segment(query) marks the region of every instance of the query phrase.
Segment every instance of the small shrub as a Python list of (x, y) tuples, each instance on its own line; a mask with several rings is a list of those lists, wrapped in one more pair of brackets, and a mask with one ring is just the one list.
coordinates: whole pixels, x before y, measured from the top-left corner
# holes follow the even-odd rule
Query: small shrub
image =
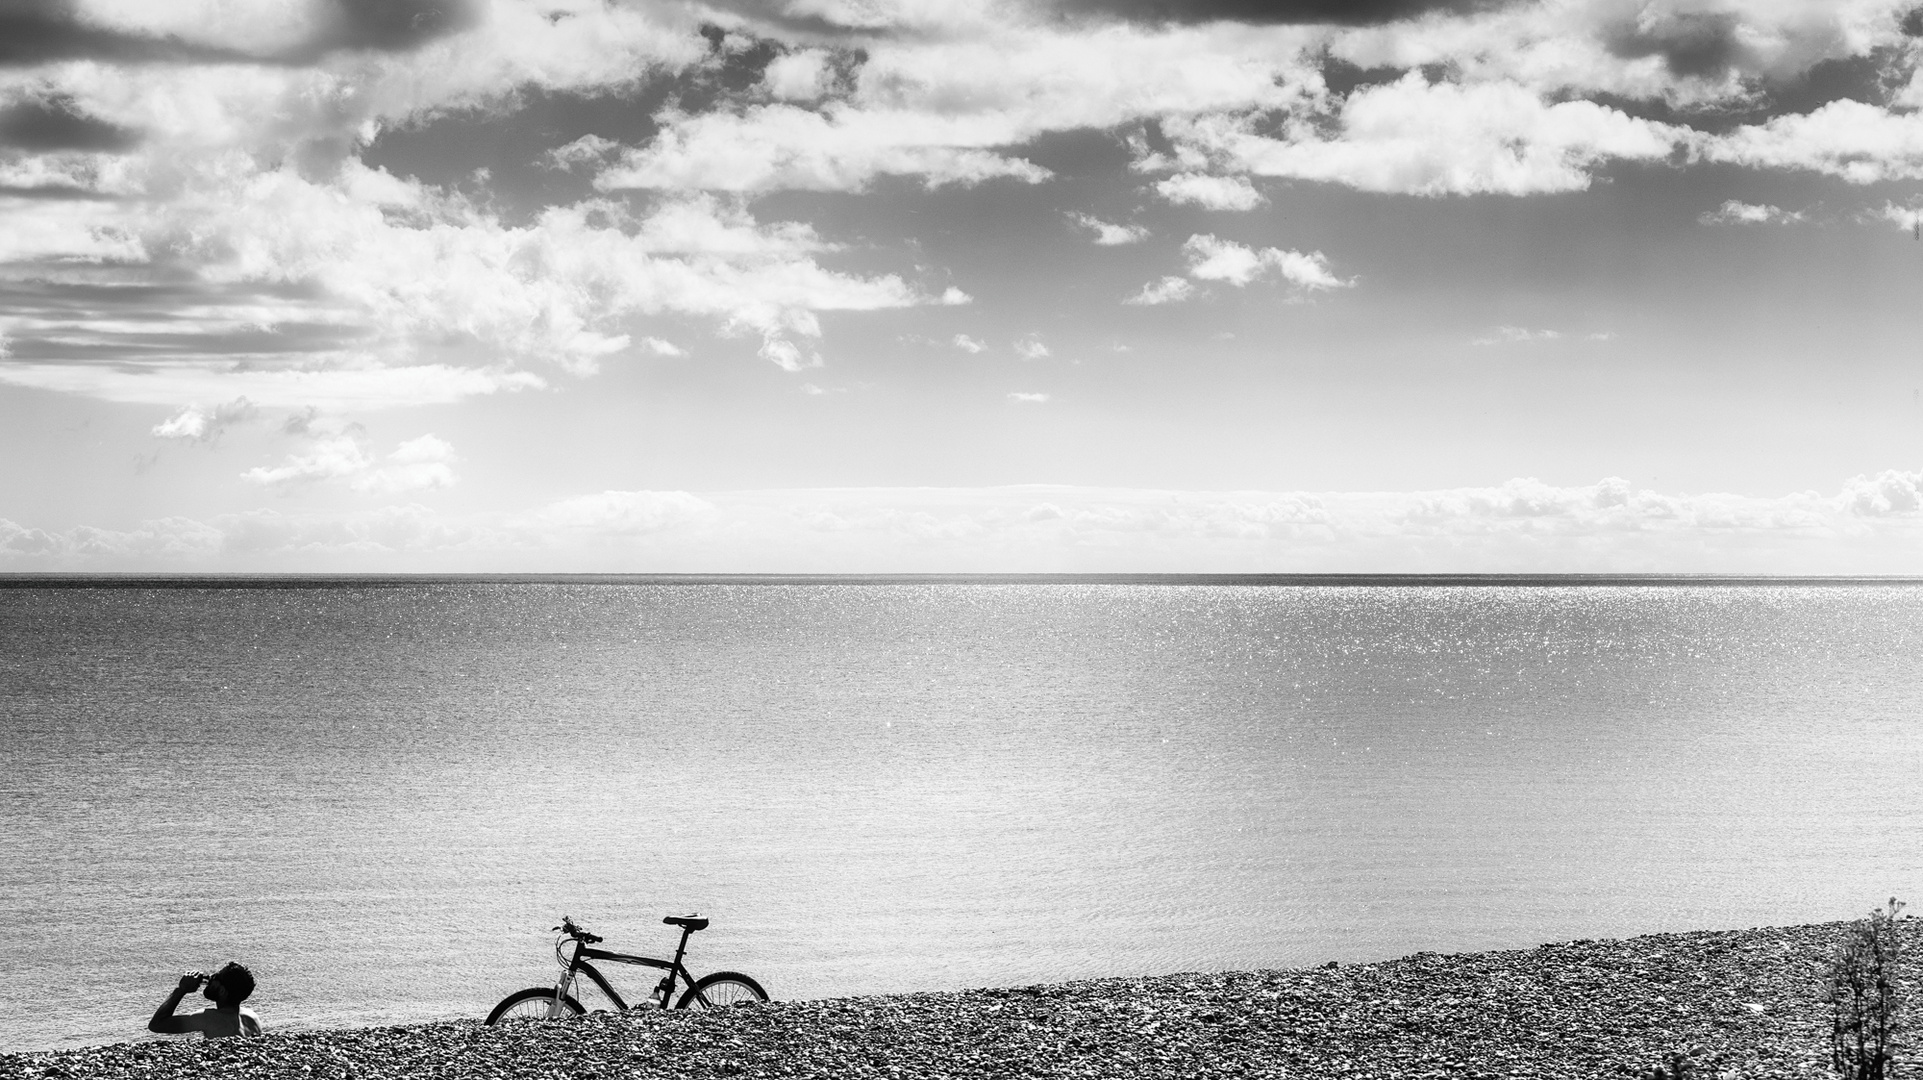
[(1903, 904), (1892, 897), (1887, 911), (1880, 907), (1851, 925), (1838, 944), (1826, 971), (1825, 997), (1832, 1009), (1832, 1067), (1845, 1080), (1893, 1080), (1895, 1073), (1894, 1051), (1901, 1026), (1899, 987), (1901, 953), (1896, 921)]

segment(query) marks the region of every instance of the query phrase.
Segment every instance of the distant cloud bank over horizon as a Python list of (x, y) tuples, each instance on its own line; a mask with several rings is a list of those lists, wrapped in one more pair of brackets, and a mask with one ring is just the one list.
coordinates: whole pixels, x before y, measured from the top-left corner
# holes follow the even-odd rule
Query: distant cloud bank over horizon
[[(1923, 472), (1851, 477), (1836, 491), (1763, 498), (1724, 494), (1674, 495), (1639, 488), (1617, 478), (1571, 488), (1520, 478), (1495, 487), (1400, 493), (1168, 492), (1033, 485), (983, 489), (801, 489), (761, 492), (610, 491), (568, 498), (521, 513), (456, 516), (414, 504), (333, 516), (257, 511), (202, 520), (154, 519), (120, 531), (88, 527), (50, 532), (0, 518), (0, 573), (61, 571), (186, 572), (233, 568), (264, 573), (322, 569), (346, 572), (862, 573), (1164, 572), (1169, 573), (1391, 572), (1913, 574), (1923, 529)], [(439, 463), (439, 450), (415, 448), (413, 462)]]

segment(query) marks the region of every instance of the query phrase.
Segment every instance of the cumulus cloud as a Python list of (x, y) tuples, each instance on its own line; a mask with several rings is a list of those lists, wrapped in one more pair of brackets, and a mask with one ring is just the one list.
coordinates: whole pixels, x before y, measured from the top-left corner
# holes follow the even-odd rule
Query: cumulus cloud
[(777, 57), (769, 63), (764, 72), (762, 82), (772, 97), (791, 101), (814, 101), (826, 94), (832, 80), (833, 72), (827, 52), (817, 49), (804, 49)]
[(378, 495), (391, 495), (453, 485), (456, 479), (453, 467), (458, 458), (450, 444), (430, 434), (406, 441), (384, 458), (373, 457), (353, 434), (342, 433), (319, 438), (307, 450), (290, 455), (280, 466), (250, 468), (241, 477), (253, 483), (282, 490), (329, 481), (340, 481), (359, 492)]
[(1051, 355), (1051, 351), (1041, 340), (1038, 334), (1029, 334), (1013, 343), (1013, 348), (1017, 356), (1022, 360), (1033, 361), (1042, 359)]
[(1830, 102), (1809, 113), (1776, 116), (1761, 124), (1744, 125), (1726, 134), (1698, 138), (1695, 152), (1705, 160), (1765, 168), (1805, 170), (1836, 176), (1856, 184), (1923, 178), (1923, 119), (1911, 111), (1897, 111), (1848, 99)]
[(1166, 126), (1176, 141), (1228, 169), (1248, 174), (1333, 182), (1369, 191), (1439, 196), (1490, 193), (1517, 195), (1586, 189), (1594, 166), (1609, 160), (1663, 160), (1687, 141), (1687, 130), (1639, 118), (1585, 99), (1548, 103), (1537, 93), (1517, 83), (1433, 83), (1415, 71), (1392, 83), (1358, 88), (1345, 98), (1333, 118), (1333, 135), (1305, 119), (1288, 122), (1280, 136), (1260, 133), (1249, 115), (1218, 114), (1173, 121)]
[(1350, 287), (1354, 281), (1339, 278), (1330, 269), (1326, 258), (1320, 251), (1308, 253), (1272, 248), (1254, 249), (1208, 234), (1197, 234), (1184, 243), (1183, 252), (1189, 264), (1188, 272), (1191, 278), (1207, 281), (1218, 281), (1240, 287), (1274, 274), (1302, 291), (1311, 291)]
[(1077, 224), (1093, 233), (1095, 243), (1104, 246), (1115, 246), (1135, 243), (1148, 238), (1149, 230), (1143, 226), (1130, 224), (1126, 225), (1106, 222), (1085, 213), (1071, 212), (1068, 216)]
[(1021, 392), (1010, 392), (1007, 396), (1012, 403), (1019, 404), (1042, 404), (1050, 401), (1050, 395), (1046, 393), (1034, 392)]
[(1773, 205), (1746, 203), (1732, 199), (1724, 202), (1717, 210), (1705, 212), (1698, 217), (1699, 223), (1707, 225), (1749, 224), (1787, 224), (1803, 220), (1804, 213), (1787, 211)]
[(1195, 288), (1188, 279), (1176, 276), (1166, 276), (1159, 281), (1144, 285), (1139, 292), (1125, 300), (1126, 304), (1141, 306), (1153, 306), (1184, 301), (1195, 295)]
[(1209, 210), (1248, 211), (1268, 202), (1245, 177), (1235, 176), (1226, 177), (1183, 173), (1155, 183), (1154, 190), (1171, 203), (1199, 206)]
[(213, 442), (229, 427), (255, 419), (259, 414), (259, 409), (245, 397), (241, 397), (205, 410), (196, 406), (188, 406), (154, 427), (151, 433), (160, 438), (193, 442)]
[(1873, 477), (1857, 476), (1847, 481), (1837, 499), (1838, 504), (1850, 513), (1866, 517), (1885, 517), (1917, 514), (1923, 511), (1923, 472), (1908, 472), (1897, 470), (1885, 470)]
[(951, 343), (956, 348), (971, 354), (980, 354), (988, 348), (985, 343), (968, 335), (957, 333), (953, 338)]

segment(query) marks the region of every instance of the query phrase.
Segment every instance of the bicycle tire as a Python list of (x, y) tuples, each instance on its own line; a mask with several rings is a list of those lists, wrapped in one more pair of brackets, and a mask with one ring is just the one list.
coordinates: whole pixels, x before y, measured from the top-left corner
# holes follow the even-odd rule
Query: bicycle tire
[(769, 1001), (769, 996), (755, 979), (737, 972), (719, 971), (700, 978), (679, 1000), (676, 1009), (699, 1009), (726, 1008), (744, 1004), (756, 1004)]
[(555, 995), (555, 987), (530, 987), (510, 995), (495, 1006), (485, 1020), (486, 1025), (496, 1025), (507, 1020), (543, 1020), (565, 1018), (566, 1015), (579, 1016), (585, 1011), (579, 1001), (570, 994), (560, 997), (564, 1015), (560, 1017), (552, 1015), (552, 1005)]

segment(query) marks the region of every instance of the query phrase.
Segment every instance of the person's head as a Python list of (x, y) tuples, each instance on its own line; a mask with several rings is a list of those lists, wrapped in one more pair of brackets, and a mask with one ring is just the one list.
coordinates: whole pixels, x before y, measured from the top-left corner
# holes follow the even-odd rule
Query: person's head
[(249, 997), (255, 988), (255, 981), (249, 969), (237, 962), (230, 962), (209, 978), (203, 989), (204, 996), (218, 1005), (238, 1005)]

